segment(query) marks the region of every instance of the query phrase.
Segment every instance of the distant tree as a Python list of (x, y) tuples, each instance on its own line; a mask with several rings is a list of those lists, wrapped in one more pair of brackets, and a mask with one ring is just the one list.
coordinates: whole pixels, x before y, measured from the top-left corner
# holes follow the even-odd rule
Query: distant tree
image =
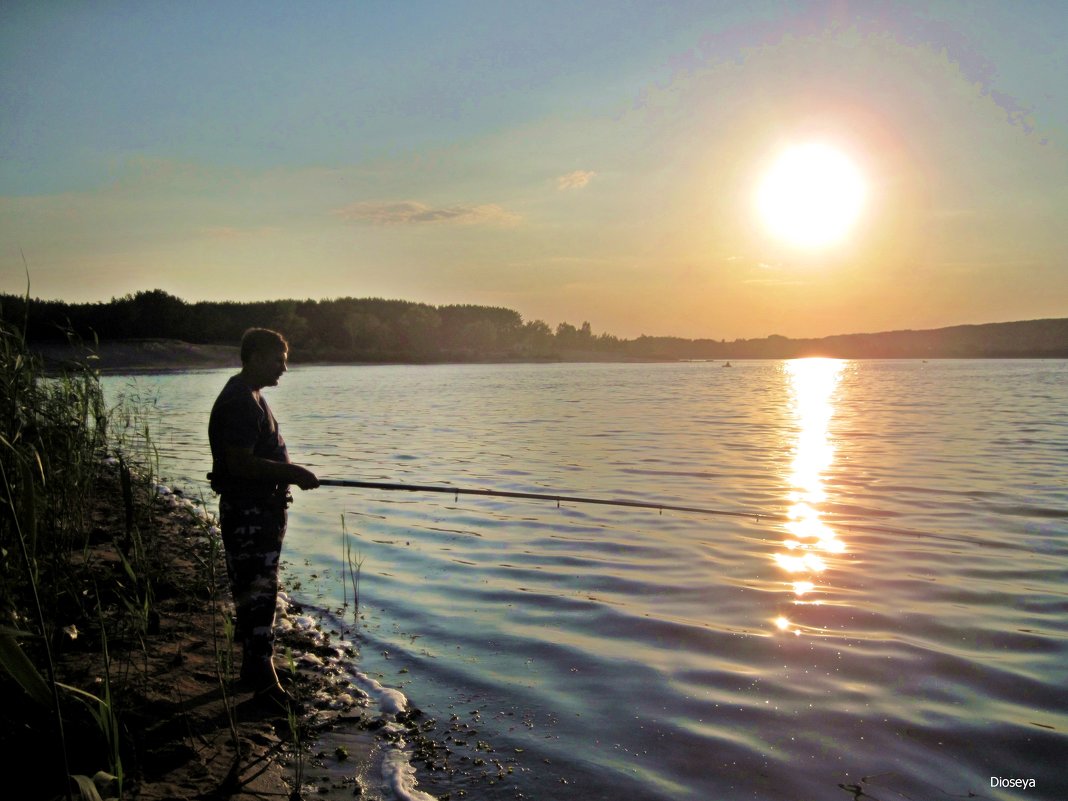
[(462, 348), (472, 355), (492, 355), (498, 347), (498, 328), (490, 319), (482, 319), (469, 322), (462, 330), (459, 343)]
[(297, 312), (297, 302), (290, 300), (277, 303), (275, 312), (268, 325), (270, 327), (282, 333), (294, 348), (301, 348), (307, 345), (310, 332), (310, 325), (307, 319)]
[(438, 313), (430, 306), (418, 305), (407, 310), (398, 321), (399, 327), (398, 333), (403, 342), (405, 349), (412, 357), (424, 359), (435, 355), (439, 352), (438, 341), (438, 335), (441, 325), (441, 319)]
[(312, 302), (308, 309), (310, 329), (324, 350), (328, 351), (331, 357), (337, 357), (347, 351), (350, 341), (350, 337), (345, 325), (347, 315), (345, 304), (331, 300), (327, 301)]
[(557, 325), (555, 333), (556, 344), (562, 348), (572, 348), (576, 346), (578, 341), (578, 330), (572, 325), (566, 322), (562, 322)]
[(623, 348), (623, 342), (615, 336), (605, 333), (603, 333), (594, 339), (594, 345), (596, 349), (605, 352), (620, 352)]
[(186, 332), (187, 304), (178, 298), (158, 289), (138, 292), (132, 297), (131, 322), (132, 336), (147, 338), (159, 337), (168, 338), (182, 338)]
[(389, 327), (380, 320), (375, 314), (353, 310), (346, 318), (344, 324), (349, 336), (349, 343), (352, 350), (355, 354), (371, 355), (378, 354), (384, 349), (389, 338)]
[[(470, 305), (452, 305), (437, 308), (441, 322), (439, 341), (442, 348), (473, 353), (472, 349), (508, 351), (520, 341), (523, 324), (521, 316), (511, 309)], [(491, 325), (494, 333), (490, 343), (488, 335)]]
[(577, 328), (569, 323), (563, 322), (557, 326), (556, 335), (556, 342), (559, 347), (573, 349), (589, 349), (593, 347), (593, 339), (592, 330), (589, 322), (583, 322), (581, 328)]
[(549, 356), (553, 351), (555, 340), (552, 330), (547, 323), (541, 320), (536, 320), (527, 323), (523, 327), (520, 346), (520, 352), (524, 355), (539, 357)]

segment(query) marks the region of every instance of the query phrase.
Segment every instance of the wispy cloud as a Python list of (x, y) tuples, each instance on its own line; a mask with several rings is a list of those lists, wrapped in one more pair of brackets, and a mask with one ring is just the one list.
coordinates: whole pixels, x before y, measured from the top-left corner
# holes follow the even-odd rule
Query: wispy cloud
[(561, 176), (557, 177), (557, 188), (562, 191), (574, 189), (581, 189), (586, 187), (596, 175), (595, 171), (581, 170), (577, 170)]
[(367, 223), (379, 225), (440, 224), (474, 225), (479, 224), (502, 225), (515, 225), (520, 219), (519, 215), (509, 212), (495, 204), (465, 205), (442, 207), (433, 207), (417, 201), (361, 201), (336, 209), (334, 213), (346, 221)]

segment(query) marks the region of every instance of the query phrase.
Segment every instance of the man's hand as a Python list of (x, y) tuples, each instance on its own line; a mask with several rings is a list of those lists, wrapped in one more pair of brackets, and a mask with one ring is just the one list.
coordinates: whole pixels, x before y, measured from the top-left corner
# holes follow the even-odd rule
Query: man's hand
[(302, 490), (309, 490), (314, 489), (320, 486), (317, 476), (313, 473), (305, 468), (298, 465), (290, 465), (293, 473), (290, 483), (294, 484)]
[(239, 448), (230, 446), (226, 449), (227, 466), (231, 474), (236, 477), (261, 481), (292, 484), (303, 490), (310, 490), (320, 486), (318, 478), (309, 470), (299, 465), (286, 462), (279, 462), (252, 455), (252, 448)]

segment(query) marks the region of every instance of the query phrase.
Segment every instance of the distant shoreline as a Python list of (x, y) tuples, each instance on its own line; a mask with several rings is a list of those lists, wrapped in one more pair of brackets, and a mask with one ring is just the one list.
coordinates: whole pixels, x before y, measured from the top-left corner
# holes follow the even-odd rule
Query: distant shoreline
[[(292, 363), (379, 364), (654, 362), (790, 359), (819, 356), (845, 359), (1068, 358), (1068, 317), (964, 325), (918, 330), (909, 329), (800, 338), (772, 334), (761, 338), (735, 340), (645, 335), (628, 340), (606, 333), (594, 334), (588, 321), (580, 327), (561, 322), (554, 331), (542, 320), (525, 321), (516, 310), (469, 305), (433, 306), (400, 300), (341, 298), (325, 301), (199, 302), (190, 304), (159, 289), (95, 304), (69, 304), (0, 294), (0, 316), (54, 363), (90, 355), (102, 370), (176, 370), (237, 365), (236, 347), (246, 329), (263, 325), (280, 331), (289, 339)], [(69, 346), (64, 332), (78, 343), (100, 343), (94, 348)]]
[(196, 344), (170, 339), (137, 339), (77, 345), (73, 344), (44, 342), (29, 343), (29, 349), (42, 359), (47, 370), (57, 370), (68, 364), (87, 364), (103, 372), (150, 372), (233, 367), (237, 369), (240, 365), (239, 347), (234, 346)]
[[(204, 369), (241, 368), (238, 346), (192, 343), (171, 339), (132, 339), (102, 342), (92, 345), (77, 345), (50, 342), (30, 343), (29, 349), (42, 358), (46, 369), (54, 371), (71, 364), (87, 364), (105, 373), (170, 372)], [(840, 355), (835, 353), (738, 355), (727, 358), (697, 358), (664, 356), (642, 358), (595, 351), (570, 351), (544, 358), (521, 358), (424, 361), (340, 361), (336, 359), (294, 359), (293, 365), (375, 366), (390, 364), (418, 365), (427, 364), (651, 363), (725, 363), (729, 361), (778, 360), (820, 355), (833, 358), (882, 360), (891, 359), (1068, 359), (1068, 349), (995, 353), (935, 355)]]
[[(240, 369), (239, 347), (235, 346), (189, 343), (181, 340), (153, 338), (112, 341), (78, 345), (63, 343), (31, 343), (28, 348), (42, 358), (47, 369), (61, 369), (64, 364), (88, 364), (104, 373), (125, 372), (155, 372), (229, 368)], [(321, 359), (291, 359), (291, 365), (374, 366), (392, 364), (417, 365), (423, 364), (586, 363), (653, 363), (694, 360), (631, 358), (598, 352), (573, 352), (560, 357), (456, 360), (438, 361), (393, 360), (385, 361)]]

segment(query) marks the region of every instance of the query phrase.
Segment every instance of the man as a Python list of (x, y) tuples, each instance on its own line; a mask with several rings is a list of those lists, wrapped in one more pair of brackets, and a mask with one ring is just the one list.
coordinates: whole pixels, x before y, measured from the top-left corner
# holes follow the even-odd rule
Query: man
[(265, 387), (274, 386), (287, 370), (288, 343), (279, 332), (255, 327), (246, 331), (241, 340), (242, 372), (230, 378), (213, 405), (209, 422), (209, 438), (213, 463), (212, 489), (220, 494), (220, 520), (228, 574), (236, 609), (235, 638), (243, 648), (240, 680), (259, 697), (283, 701), (289, 698), (279, 683), (273, 660), (275, 611), (278, 586), (279, 557), (286, 526), (291, 483), (306, 491), (320, 486), (317, 478), (310, 470), (292, 463), (274, 415), (260, 391)]

